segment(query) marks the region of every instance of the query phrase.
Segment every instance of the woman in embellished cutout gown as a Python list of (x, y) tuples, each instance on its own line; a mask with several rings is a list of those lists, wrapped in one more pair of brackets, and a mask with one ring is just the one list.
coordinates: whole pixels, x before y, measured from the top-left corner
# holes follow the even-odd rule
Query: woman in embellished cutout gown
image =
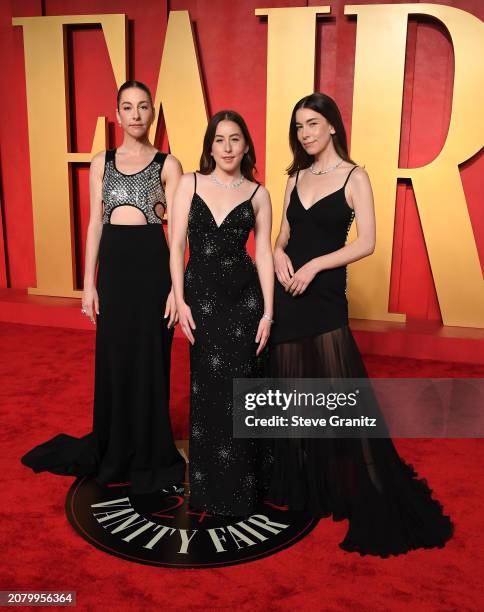
[[(274, 324), (271, 336), (271, 368), (273, 376), (285, 378), (364, 378), (368, 374), (349, 328), (346, 294), (346, 265), (372, 253), (375, 239), (375, 225), (371, 187), (366, 171), (354, 165), (348, 155), (345, 130), (336, 103), (325, 94), (315, 93), (300, 100), (293, 109), (289, 136), (294, 159), (290, 167), (280, 233), (275, 244), (274, 260), (277, 279), (275, 291)], [(332, 515), (334, 520), (350, 519), (348, 531), (341, 545), (344, 550), (383, 556), (400, 554), (416, 548), (442, 547), (452, 534), (452, 524), (423, 480), (398, 455), (391, 439), (326, 439), (277, 439), (275, 443), (270, 499), (295, 510), (305, 509), (320, 517)], [(358, 238), (344, 245), (354, 216), (357, 222)]]
[[(171, 266), (172, 278), (181, 327), (190, 342), (191, 387), (189, 461), (190, 483), (190, 507), (220, 515), (245, 516), (257, 506), (269, 475), (264, 469), (270, 458), (265, 444), (249, 439), (234, 439), (232, 431), (232, 379), (236, 377), (257, 377), (265, 374), (266, 352), (264, 348), (269, 336), (272, 314), (274, 275), (270, 240), (271, 222), (271, 206), (268, 192), (252, 180), (256, 154), (245, 121), (234, 111), (221, 111), (210, 120), (205, 136), (199, 172), (182, 176), (175, 198)], [(246, 250), (246, 242), (252, 229), (255, 235), (255, 267)], [(189, 242), (190, 256), (183, 282), (183, 266), (187, 233)]]
[[(173, 156), (158, 152), (150, 143), (147, 134), (154, 117), (154, 109), (150, 92), (145, 85), (136, 81), (127, 81), (118, 92), (117, 118), (124, 131), (124, 140), (121, 148), (100, 153), (93, 158), (90, 173), (91, 212), (87, 237), (85, 272), (82, 312), (96, 324), (96, 347), (93, 431), (80, 439), (62, 433), (31, 450), (21, 460), (36, 472), (44, 471), (71, 476), (94, 475), (99, 484), (131, 481), (131, 494), (141, 496), (181, 490), (178, 485), (184, 478), (185, 463), (174, 444), (168, 410), (171, 341), (177, 316), (169, 274), (169, 253), (162, 225), (162, 217), (171, 200), (181, 173), (181, 166)], [(99, 263), (96, 289), (95, 274), (97, 259)]]

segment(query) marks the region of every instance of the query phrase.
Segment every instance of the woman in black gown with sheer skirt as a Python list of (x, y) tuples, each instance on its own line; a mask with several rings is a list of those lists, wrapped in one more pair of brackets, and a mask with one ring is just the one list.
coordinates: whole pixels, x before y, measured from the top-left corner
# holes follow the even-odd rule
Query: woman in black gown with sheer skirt
[[(132, 499), (145, 502), (151, 497), (182, 490), (178, 485), (184, 480), (185, 462), (174, 444), (169, 416), (170, 353), (176, 313), (169, 272), (169, 252), (162, 225), (162, 218), (181, 174), (180, 163), (174, 158), (158, 151), (148, 142), (147, 132), (154, 118), (154, 110), (150, 92), (145, 85), (136, 81), (129, 81), (120, 88), (118, 95), (118, 120), (124, 131), (123, 147), (97, 154), (91, 163), (90, 180), (91, 215), (87, 238), (84, 288), (82, 312), (96, 323), (96, 343), (93, 430), (81, 438), (60, 434), (31, 450), (22, 458), (22, 462), (36, 472), (47, 471), (60, 475), (75, 476), (93, 475), (100, 485), (129, 482)], [(94, 281), (97, 260), (99, 265), (96, 286)]]
[[(274, 306), (274, 323), (271, 338), (271, 371), (275, 378), (367, 378), (367, 372), (349, 327), (346, 293), (346, 264), (371, 254), (374, 247), (374, 218), (371, 188), (366, 173), (349, 159), (344, 128), (338, 108), (332, 99), (323, 94), (315, 93), (300, 100), (293, 110), (290, 128), (290, 142), (294, 157), (289, 174), (281, 231), (276, 242), (274, 256), (277, 279)], [(348, 532), (340, 545), (344, 550), (384, 556), (401, 554), (416, 548), (442, 547), (452, 534), (453, 527), (438, 501), (434, 500), (425, 481), (418, 479), (414, 470), (399, 457), (390, 438), (290, 438), (275, 440), (270, 499), (294, 510), (308, 510), (317, 517), (332, 516), (334, 520), (349, 519)], [(345, 247), (348, 231), (356, 215), (358, 238)]]

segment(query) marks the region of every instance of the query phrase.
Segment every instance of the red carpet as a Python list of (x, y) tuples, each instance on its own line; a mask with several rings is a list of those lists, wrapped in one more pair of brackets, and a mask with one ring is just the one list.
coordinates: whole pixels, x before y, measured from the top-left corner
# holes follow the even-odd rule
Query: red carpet
[[(482, 511), (484, 504), (484, 444), (482, 440), (398, 440), (399, 452), (425, 476), (457, 527), (454, 539), (442, 550), (419, 551), (386, 560), (345, 553), (338, 546), (347, 525), (323, 519), (311, 534), (293, 547), (258, 562), (218, 569), (196, 570), (169, 570), (129, 563), (93, 548), (73, 531), (64, 514), (64, 499), (73, 479), (46, 474), (35, 475), (20, 464), (19, 458), (27, 449), (61, 431), (80, 436), (91, 429), (91, 410), (94, 334), (90, 332), (0, 323), (1, 353), (2, 457), (0, 465), (2, 478), (1, 531), (2, 571), (0, 590), (77, 590), (77, 608), (83, 610), (226, 610), (313, 610), (342, 611), (433, 610), (441, 612), (478, 610), (484, 569), (484, 543)], [(373, 356), (365, 359), (371, 375), (393, 377), (484, 377), (484, 366), (480, 366)], [(181, 339), (174, 345), (172, 413), (176, 438), (187, 438), (187, 347)]]

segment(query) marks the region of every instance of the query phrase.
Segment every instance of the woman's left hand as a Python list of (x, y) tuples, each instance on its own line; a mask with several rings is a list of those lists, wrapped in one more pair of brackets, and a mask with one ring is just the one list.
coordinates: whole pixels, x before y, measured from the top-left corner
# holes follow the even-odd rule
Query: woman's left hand
[(265, 347), (269, 338), (272, 323), (266, 318), (264, 317), (260, 320), (257, 332), (255, 342), (260, 344), (259, 345), (256, 352), (256, 357), (260, 354)]
[(286, 291), (290, 293), (294, 296), (302, 294), (314, 278), (317, 272), (316, 268), (313, 263), (309, 261), (296, 271), (286, 287)]
[(178, 314), (174, 294), (172, 289), (169, 294), (166, 302), (164, 318), (165, 319), (169, 318), (167, 327), (169, 329), (175, 326), (178, 322)]

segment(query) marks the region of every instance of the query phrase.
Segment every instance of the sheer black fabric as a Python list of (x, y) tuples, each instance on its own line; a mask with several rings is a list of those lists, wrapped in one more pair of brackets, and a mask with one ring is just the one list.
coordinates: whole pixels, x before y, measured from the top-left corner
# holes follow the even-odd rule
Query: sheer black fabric
[[(350, 519), (348, 531), (341, 545), (344, 550), (383, 556), (399, 554), (418, 548), (442, 547), (452, 534), (452, 522), (443, 514), (441, 503), (431, 498), (431, 492), (425, 480), (420, 480), (412, 467), (401, 459), (390, 439), (341, 439), (275, 439), (273, 476), (269, 498), (277, 504), (286, 504), (293, 510), (308, 510), (315, 516), (326, 517), (332, 515), (334, 520)], [(272, 375), (282, 377), (360, 378), (368, 375), (350, 330), (345, 327), (315, 337), (277, 345), (272, 348), (271, 363)]]

